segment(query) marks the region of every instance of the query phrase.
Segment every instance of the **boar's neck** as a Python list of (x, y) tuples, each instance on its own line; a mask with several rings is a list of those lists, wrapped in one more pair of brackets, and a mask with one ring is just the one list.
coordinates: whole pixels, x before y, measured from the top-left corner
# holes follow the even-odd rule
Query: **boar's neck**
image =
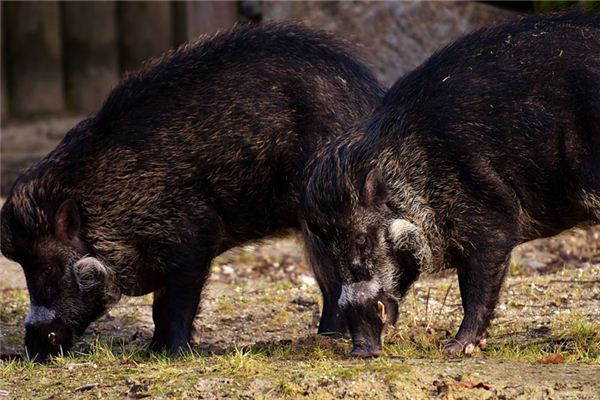
[(405, 145), (401, 147), (398, 154), (390, 148), (381, 150), (376, 160), (377, 167), (383, 174), (389, 191), (388, 204), (392, 211), (394, 219), (399, 218), (408, 220), (422, 230), (429, 247), (418, 259), (420, 271), (429, 273), (439, 271), (449, 267), (445, 254), (447, 253), (445, 246), (446, 240), (443, 228), (438, 225), (438, 212), (431, 203), (429, 190), (431, 186), (427, 176), (423, 155), (410, 146), (411, 138), (405, 138)]

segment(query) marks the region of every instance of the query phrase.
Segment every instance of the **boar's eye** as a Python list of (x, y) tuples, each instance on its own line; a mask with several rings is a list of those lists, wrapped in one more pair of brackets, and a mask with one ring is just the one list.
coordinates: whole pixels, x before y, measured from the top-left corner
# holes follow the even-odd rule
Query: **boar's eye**
[(42, 267), (42, 272), (44, 275), (48, 275), (52, 273), (54, 270), (54, 266), (50, 264), (47, 264)]
[(360, 234), (355, 237), (355, 242), (357, 246), (362, 247), (367, 243), (367, 235), (365, 234)]

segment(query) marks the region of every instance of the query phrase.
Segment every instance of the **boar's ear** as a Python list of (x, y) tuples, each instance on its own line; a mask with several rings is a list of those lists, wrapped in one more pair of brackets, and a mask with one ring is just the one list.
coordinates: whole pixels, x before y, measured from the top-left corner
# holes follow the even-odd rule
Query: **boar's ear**
[(107, 268), (97, 259), (93, 257), (84, 257), (75, 263), (74, 266), (75, 277), (81, 291), (87, 291), (97, 286), (104, 284), (108, 274)]
[(410, 221), (403, 219), (394, 219), (389, 227), (389, 231), (390, 237), (395, 248), (405, 250), (418, 251), (420, 246), (422, 246), (425, 241), (423, 231)]
[(362, 202), (367, 206), (378, 206), (384, 203), (386, 199), (387, 195), (387, 190), (382, 175), (378, 169), (372, 169), (367, 175), (362, 192), (361, 197)]
[(55, 216), (55, 233), (61, 240), (71, 240), (79, 234), (80, 226), (80, 217), (78, 208), (74, 200), (68, 199), (61, 204), (58, 209)]

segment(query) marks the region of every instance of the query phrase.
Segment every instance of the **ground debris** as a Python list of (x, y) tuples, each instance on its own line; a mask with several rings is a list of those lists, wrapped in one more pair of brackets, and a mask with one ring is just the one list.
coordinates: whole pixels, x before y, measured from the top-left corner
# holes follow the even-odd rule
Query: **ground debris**
[(125, 400), (131, 400), (145, 398), (150, 396), (150, 394), (148, 394), (149, 386), (146, 384), (133, 384), (130, 388), (128, 392), (126, 394)]
[[(253, 248), (223, 263), (235, 268), (234, 274), (226, 268), (213, 274), (202, 303), (202, 312), (197, 321), (192, 355), (171, 359), (148, 352), (142, 348), (152, 337), (152, 296), (125, 299), (106, 316), (96, 321), (75, 346), (73, 355), (46, 366), (33, 365), (18, 359), (23, 350), (24, 320), (30, 303), (21, 267), (0, 258), (0, 286), (15, 287), (14, 276), (20, 279), (20, 289), (0, 293), (0, 323), (3, 327), (0, 378), (0, 398), (109, 398), (132, 399), (148, 398), (269, 399), (331, 398), (490, 399), (515, 399), (547, 398), (583, 400), (597, 398), (600, 388), (599, 286), (597, 280), (600, 272), (598, 239), (584, 233), (573, 234), (580, 240), (573, 244), (568, 235), (530, 244), (517, 250), (523, 255), (506, 281), (493, 325), (488, 333), (488, 347), (476, 357), (449, 359), (443, 355), (444, 345), (454, 336), (463, 316), (455, 271), (421, 278), (403, 300), (399, 323), (387, 332), (384, 357), (372, 360), (358, 360), (348, 356), (352, 346), (351, 340), (338, 340), (316, 335), (321, 301), (318, 285), (305, 285), (299, 277), (309, 274), (308, 266), (301, 262), (300, 247), (294, 252), (291, 243), (279, 242), (267, 252), (266, 248)], [(523, 266), (524, 258), (539, 260), (547, 265), (560, 260), (560, 270), (544, 273)], [(540, 359), (554, 353), (562, 355), (565, 363), (542, 365)], [(78, 392), (74, 389), (91, 382), (100, 382), (98, 387)], [(577, 257), (563, 256), (557, 250), (563, 241), (564, 248)]]
[(435, 387), (437, 392), (437, 395), (446, 396), (448, 395), (451, 382), (450, 382), (446, 380), (436, 380), (432, 382)]
[(91, 390), (99, 386), (101, 384), (99, 383), (89, 383), (75, 389), (76, 392), (83, 392)]
[(561, 364), (565, 362), (565, 361), (564, 357), (560, 354), (556, 353), (546, 355), (539, 360), (539, 363), (544, 364)]
[(479, 389), (491, 390), (492, 386), (488, 384), (482, 382), (464, 381), (459, 381), (454, 383), (455, 386), (459, 388), (474, 389), (481, 388)]
[(303, 308), (310, 308), (317, 305), (319, 303), (311, 298), (308, 298), (300, 297), (290, 301), (294, 304), (299, 306)]
[(90, 362), (84, 362), (82, 363), (66, 363), (64, 367), (69, 370), (73, 370), (82, 367), (87, 367), (96, 368), (98, 367), (96, 363)]

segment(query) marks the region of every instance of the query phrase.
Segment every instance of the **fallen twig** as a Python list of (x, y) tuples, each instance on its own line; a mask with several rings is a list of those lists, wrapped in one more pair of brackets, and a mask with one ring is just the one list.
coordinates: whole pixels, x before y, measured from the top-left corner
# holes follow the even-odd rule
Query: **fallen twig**
[(447, 299), (450, 291), (452, 287), (452, 283), (450, 283), (445, 293), (445, 295), (441, 305), (435, 317), (436, 319), (437, 320), (440, 316), (446, 304)]
[(600, 280), (569, 280), (553, 279), (555, 280), (550, 280), (549, 283), (572, 283), (589, 284), (593, 284), (595, 283), (600, 284)]
[(82, 386), (74, 390), (78, 392), (82, 392), (90, 390), (95, 388), (99, 386), (100, 383), (91, 383)]

